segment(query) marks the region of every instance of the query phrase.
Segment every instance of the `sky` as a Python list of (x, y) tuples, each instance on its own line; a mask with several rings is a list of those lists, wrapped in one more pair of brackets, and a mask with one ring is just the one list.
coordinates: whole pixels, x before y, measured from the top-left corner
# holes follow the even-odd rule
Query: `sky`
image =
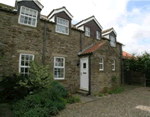
[[(140, 54), (146, 51), (150, 54), (150, 0), (74, 0), (53, 0), (55, 1), (47, 0), (39, 0), (44, 6), (43, 10), (42, 10), (41, 14), (46, 15), (47, 15), (54, 9), (59, 8), (63, 6), (65, 6), (74, 17), (72, 23), (73, 24), (74, 24), (80, 21), (93, 15), (94, 15), (99, 22), (102, 26), (104, 30), (108, 28), (114, 27), (114, 28), (117, 33), (117, 41), (122, 43), (124, 44), (123, 49), (125, 51), (131, 54), (133, 53)], [(15, 2), (15, 0), (0, 0), (0, 3), (3, 3), (12, 6), (14, 6)]]

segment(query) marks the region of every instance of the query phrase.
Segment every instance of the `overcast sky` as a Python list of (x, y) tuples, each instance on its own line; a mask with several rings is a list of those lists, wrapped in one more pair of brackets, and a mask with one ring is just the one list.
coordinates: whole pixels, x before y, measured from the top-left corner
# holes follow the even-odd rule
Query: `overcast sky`
[[(64, 6), (67, 8), (74, 17), (72, 23), (74, 24), (80, 21), (93, 15), (95, 15), (96, 18), (102, 26), (104, 30), (113, 26), (117, 33), (117, 41), (118, 41), (124, 44), (123, 50), (132, 54), (133, 53), (140, 53), (146, 51), (150, 53), (150, 0), (52, 0), (40, 0), (43, 5), (44, 5), (44, 8), (40, 14), (47, 15), (54, 9)], [(9, 5), (14, 6), (15, 2), (15, 0), (0, 0), (0, 3), (3, 3)]]

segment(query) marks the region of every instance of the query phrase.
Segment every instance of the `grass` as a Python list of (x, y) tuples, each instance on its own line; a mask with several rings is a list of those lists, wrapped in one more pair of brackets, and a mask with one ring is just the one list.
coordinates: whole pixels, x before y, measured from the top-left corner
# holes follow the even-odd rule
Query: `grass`
[(69, 97), (67, 100), (67, 104), (68, 102), (69, 104), (81, 102), (79, 97), (75, 96), (71, 96), (73, 97)]
[(119, 87), (118, 87), (114, 89), (110, 90), (106, 90), (106, 92), (104, 93), (98, 93), (98, 96), (101, 97), (102, 97), (109, 94), (116, 94), (121, 93), (125, 91), (125, 88), (121, 86)]
[(112, 90), (107, 90), (107, 92), (105, 93), (112, 94), (116, 94), (124, 92), (125, 88), (124, 90), (124, 87), (118, 87)]

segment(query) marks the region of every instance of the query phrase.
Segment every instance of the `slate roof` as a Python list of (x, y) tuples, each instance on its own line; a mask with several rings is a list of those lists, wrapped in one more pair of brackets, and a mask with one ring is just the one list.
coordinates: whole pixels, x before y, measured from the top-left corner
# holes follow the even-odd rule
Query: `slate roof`
[(16, 9), (14, 7), (4, 4), (0, 3), (0, 9), (2, 9), (10, 11), (14, 11)]

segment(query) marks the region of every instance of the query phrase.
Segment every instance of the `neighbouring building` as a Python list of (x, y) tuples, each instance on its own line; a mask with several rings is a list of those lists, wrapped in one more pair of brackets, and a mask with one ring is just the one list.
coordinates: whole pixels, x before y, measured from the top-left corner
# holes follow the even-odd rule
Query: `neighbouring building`
[(64, 7), (52, 10), (48, 16), (41, 15), (41, 10), (43, 9), (43, 5), (39, 2), (34, 0), (30, 1), (21, 0), (17, 0), (14, 8), (0, 3), (0, 42), (8, 47), (5, 52), (6, 59), (1, 60), (0, 65), (0, 73), (4, 73), (8, 75), (11, 75), (18, 72), (24, 76), (27, 76), (29, 73), (29, 64), (31, 60), (35, 60), (42, 64), (50, 65), (50, 71), (53, 75), (54, 79), (62, 83), (68, 88), (70, 92), (75, 92), (79, 90), (83, 90), (89, 94), (93, 95), (104, 89), (105, 87), (112, 88), (112, 82), (111, 78), (115, 75), (118, 79), (118, 85), (120, 85), (122, 81), (122, 44), (117, 41), (117, 34), (113, 27), (104, 31), (101, 25), (94, 16), (85, 19), (74, 25), (72, 23), (73, 15)]

